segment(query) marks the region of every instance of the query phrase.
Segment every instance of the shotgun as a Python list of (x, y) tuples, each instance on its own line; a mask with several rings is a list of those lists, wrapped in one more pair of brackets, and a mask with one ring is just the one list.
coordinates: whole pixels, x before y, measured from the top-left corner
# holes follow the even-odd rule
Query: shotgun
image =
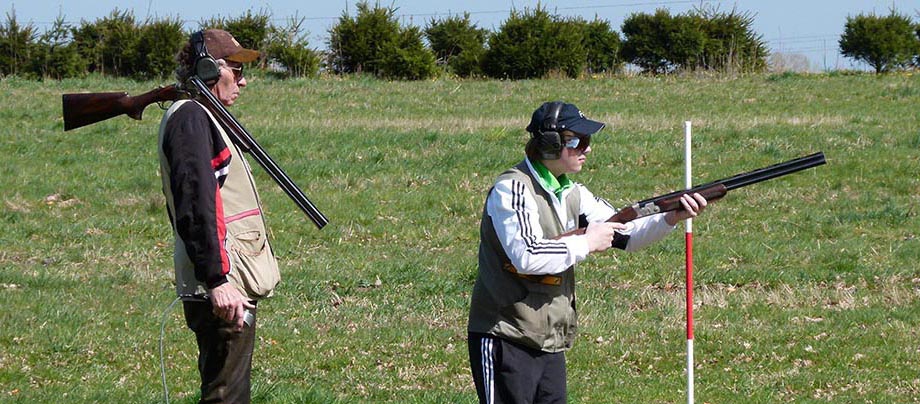
[(210, 91), (203, 81), (196, 76), (192, 76), (184, 85), (175, 84), (158, 88), (137, 96), (130, 96), (125, 92), (92, 93), (78, 94), (62, 94), (63, 105), (64, 129), (66, 131), (98, 122), (124, 114), (137, 120), (141, 119), (144, 108), (153, 103), (161, 103), (186, 98), (195, 99), (213, 114), (235, 145), (253, 157), (282, 189), (313, 222), (320, 230), (328, 223), (328, 219), (324, 216), (293, 181), (262, 148), (249, 133)]
[(163, 86), (143, 94), (132, 97), (126, 92), (85, 93), (63, 94), (63, 106), (64, 130), (67, 131), (125, 114), (136, 120), (141, 120), (144, 109), (151, 104), (178, 100), (184, 94), (175, 85)]
[[(636, 219), (654, 214), (683, 209), (679, 198), (685, 194), (698, 193), (709, 201), (720, 199), (726, 195), (728, 191), (790, 174), (810, 168), (825, 164), (826, 162), (823, 152), (818, 152), (813, 154), (711, 182), (695, 186), (690, 189), (676, 191), (663, 195), (640, 201), (630, 206), (625, 207), (609, 218), (606, 222), (626, 223)], [(559, 238), (571, 235), (586, 233), (583, 227), (572, 231), (561, 234)]]

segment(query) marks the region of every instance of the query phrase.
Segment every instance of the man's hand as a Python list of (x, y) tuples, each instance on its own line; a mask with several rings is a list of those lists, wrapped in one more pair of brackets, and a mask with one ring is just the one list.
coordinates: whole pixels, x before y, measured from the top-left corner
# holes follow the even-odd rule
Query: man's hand
[(627, 228), (624, 224), (612, 222), (595, 222), (588, 225), (585, 232), (589, 248), (589, 252), (597, 252), (604, 251), (612, 246), (613, 237), (616, 230), (624, 230)]
[(692, 196), (685, 194), (681, 196), (681, 204), (685, 208), (668, 212), (665, 217), (665, 221), (670, 225), (673, 226), (679, 222), (689, 218), (698, 216), (700, 212), (704, 210), (707, 205), (707, 200), (698, 193), (694, 193)]
[(210, 289), (210, 298), (213, 308), (214, 315), (234, 325), (236, 331), (242, 330), (243, 326), (245, 310), (255, 308), (241, 292), (230, 283), (225, 283), (215, 288)]

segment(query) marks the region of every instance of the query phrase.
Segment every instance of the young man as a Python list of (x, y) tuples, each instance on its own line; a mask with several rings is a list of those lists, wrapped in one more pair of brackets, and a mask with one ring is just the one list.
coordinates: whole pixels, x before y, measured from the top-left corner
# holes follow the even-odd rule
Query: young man
[[(698, 194), (682, 197), (683, 210), (649, 216), (624, 224), (605, 222), (617, 212), (604, 200), (596, 197), (582, 185), (572, 181), (568, 176), (581, 170), (590, 151), (591, 136), (603, 128), (604, 124), (586, 118), (574, 105), (557, 101), (545, 103), (535, 110), (527, 130), (531, 135), (524, 161), (499, 176), (487, 197), (480, 227), (479, 270), (472, 294), (468, 327), (470, 364), (480, 403), (566, 403), (566, 374), (565, 351), (571, 348), (577, 331), (575, 292), (575, 264), (583, 260), (591, 253), (604, 251), (611, 247), (634, 251), (663, 238), (680, 221), (697, 215), (706, 205), (706, 200)], [(586, 234), (557, 237), (563, 233), (586, 226)]]
[[(183, 301), (187, 325), (195, 333), (199, 351), (198, 366), (201, 379), (201, 403), (249, 403), (251, 362), (255, 336), (256, 300), (270, 295), (280, 278), (278, 267), (267, 239), (267, 233), (258, 196), (250, 170), (241, 152), (230, 140), (216, 119), (196, 100), (182, 100), (172, 105), (161, 121), (159, 136), (160, 173), (169, 216), (175, 235), (174, 261), (177, 293)], [(213, 29), (194, 34), (177, 57), (180, 65), (176, 75), (181, 83), (197, 72), (200, 62), (218, 70), (219, 76), (207, 84), (212, 94), (225, 106), (233, 105), (248, 82), (242, 72), (243, 63), (258, 59), (259, 52), (243, 48), (227, 31)]]

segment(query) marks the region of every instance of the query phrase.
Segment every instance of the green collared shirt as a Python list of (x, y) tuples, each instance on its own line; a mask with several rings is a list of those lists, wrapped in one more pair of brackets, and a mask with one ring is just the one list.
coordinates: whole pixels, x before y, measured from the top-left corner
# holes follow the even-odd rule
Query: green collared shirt
[(539, 161), (535, 161), (531, 160), (531, 163), (537, 173), (538, 179), (542, 186), (554, 193), (558, 200), (562, 201), (562, 195), (564, 191), (574, 186), (574, 182), (572, 181), (564, 174), (558, 177), (553, 176), (547, 167)]

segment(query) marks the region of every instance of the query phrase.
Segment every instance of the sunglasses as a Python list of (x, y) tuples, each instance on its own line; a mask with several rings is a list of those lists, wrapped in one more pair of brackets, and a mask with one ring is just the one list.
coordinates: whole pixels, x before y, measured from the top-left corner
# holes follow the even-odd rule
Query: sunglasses
[(232, 71), (234, 78), (235, 81), (238, 82), (243, 79), (244, 75), (243, 68), (243, 66), (241, 65), (237, 67), (226, 65), (227, 66), (223, 66)]
[(569, 149), (573, 149), (580, 152), (584, 152), (589, 146), (590, 142), (590, 137), (573, 136), (566, 140), (564, 146)]

